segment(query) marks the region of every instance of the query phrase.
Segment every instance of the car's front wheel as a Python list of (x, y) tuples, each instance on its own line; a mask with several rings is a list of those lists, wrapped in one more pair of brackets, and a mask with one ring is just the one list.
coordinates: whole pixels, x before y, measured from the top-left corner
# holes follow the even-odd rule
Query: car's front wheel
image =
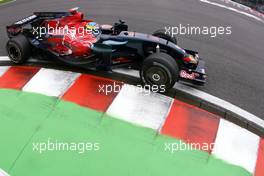
[(169, 55), (161, 52), (162, 53), (155, 53), (147, 57), (143, 62), (140, 72), (140, 76), (142, 81), (144, 85), (150, 86), (150, 88), (157, 87), (160, 92), (163, 91), (165, 92), (172, 88), (177, 80), (178, 80), (179, 74), (179, 68), (176, 61)]
[(18, 64), (22, 63), (26, 61), (30, 55), (30, 44), (26, 37), (23, 35), (19, 35), (12, 38), (7, 42), (6, 49), (9, 57), (11, 61), (17, 64)]

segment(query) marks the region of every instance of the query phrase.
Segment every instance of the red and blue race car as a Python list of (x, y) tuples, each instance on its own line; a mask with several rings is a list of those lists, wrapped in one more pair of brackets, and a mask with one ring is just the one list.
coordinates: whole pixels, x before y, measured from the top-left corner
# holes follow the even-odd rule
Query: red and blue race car
[(14, 23), (14, 24), (7, 26), (7, 33), (9, 38), (6, 47), (9, 56), (12, 62), (19, 64), (26, 62), (29, 57), (35, 53), (44, 53), (52, 56), (51, 60), (55, 59), (66, 64), (86, 68), (92, 68), (110, 70), (117, 67), (126, 67), (139, 70), (141, 79), (144, 85), (163, 87), (167, 90), (173, 87), (176, 81), (182, 79), (202, 86), (206, 81), (205, 65), (204, 61), (200, 59), (197, 52), (190, 50), (180, 48), (177, 44), (177, 39), (165, 33), (165, 30), (158, 30), (151, 35), (137, 32), (128, 31), (128, 26), (121, 20), (113, 25), (99, 25), (94, 20), (84, 19), (84, 14), (78, 11), (78, 8), (73, 8), (66, 12), (36, 12), (32, 15)]

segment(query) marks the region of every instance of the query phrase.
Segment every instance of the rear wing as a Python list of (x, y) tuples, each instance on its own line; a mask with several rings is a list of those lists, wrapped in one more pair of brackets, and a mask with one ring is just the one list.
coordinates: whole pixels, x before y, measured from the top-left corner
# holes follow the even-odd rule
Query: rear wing
[(18, 21), (17, 21), (14, 23), (6, 27), (6, 30), (9, 38), (11, 38), (11, 37), (16, 35), (22, 31), (22, 27), (36, 20), (37, 18), (38, 20), (38, 16), (34, 14), (32, 15), (27, 17)]
[(33, 14), (35, 15), (32, 15), (18, 21), (17, 21), (14, 23), (6, 27), (6, 28), (8, 35), (8, 36), (14, 34), (15, 34), (21, 30), (22, 30), (22, 28), (23, 26), (28, 24), (32, 22), (38, 18), (37, 15)]
[(27, 17), (15, 22), (12, 24), (6, 27), (7, 33), (9, 38), (15, 35), (16, 35), (21, 32), (23, 27), (27, 25), (40, 20), (51, 19), (61, 18), (67, 16), (69, 16), (73, 14), (73, 11), (68, 11), (70, 12), (34, 12), (33, 15)]

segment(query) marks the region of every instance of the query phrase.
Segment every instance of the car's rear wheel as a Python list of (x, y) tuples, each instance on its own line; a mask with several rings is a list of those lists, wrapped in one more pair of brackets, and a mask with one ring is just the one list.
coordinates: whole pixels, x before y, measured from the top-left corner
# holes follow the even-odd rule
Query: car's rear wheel
[(17, 64), (18, 64), (22, 63), (26, 61), (30, 55), (30, 44), (26, 37), (23, 35), (19, 35), (12, 38), (7, 42), (6, 49), (9, 57), (11, 61)]
[(140, 76), (143, 84), (148, 86), (151, 88), (155, 86), (155, 87), (159, 89), (159, 91), (167, 91), (173, 87), (179, 76), (179, 68), (176, 61), (169, 55), (165, 53), (154, 53), (146, 58), (143, 62), (140, 72)]
[(177, 41), (176, 37), (172, 37), (172, 36), (166, 33), (165, 29), (161, 29), (156, 31), (151, 35), (158, 37), (169, 41), (177, 45)]

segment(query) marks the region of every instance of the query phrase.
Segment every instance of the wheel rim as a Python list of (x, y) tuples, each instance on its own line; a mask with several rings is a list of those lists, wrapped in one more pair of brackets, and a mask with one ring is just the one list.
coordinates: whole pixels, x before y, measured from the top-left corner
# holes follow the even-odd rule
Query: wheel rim
[(153, 85), (166, 85), (167, 81), (168, 83), (168, 78), (167, 74), (165, 70), (159, 67), (152, 67), (147, 70), (146, 70), (145, 74), (145, 78), (147, 83)]
[(9, 53), (10, 58), (14, 61), (19, 61), (21, 54), (19, 50), (16, 46), (11, 46), (13, 45), (9, 46), (8, 55)]

